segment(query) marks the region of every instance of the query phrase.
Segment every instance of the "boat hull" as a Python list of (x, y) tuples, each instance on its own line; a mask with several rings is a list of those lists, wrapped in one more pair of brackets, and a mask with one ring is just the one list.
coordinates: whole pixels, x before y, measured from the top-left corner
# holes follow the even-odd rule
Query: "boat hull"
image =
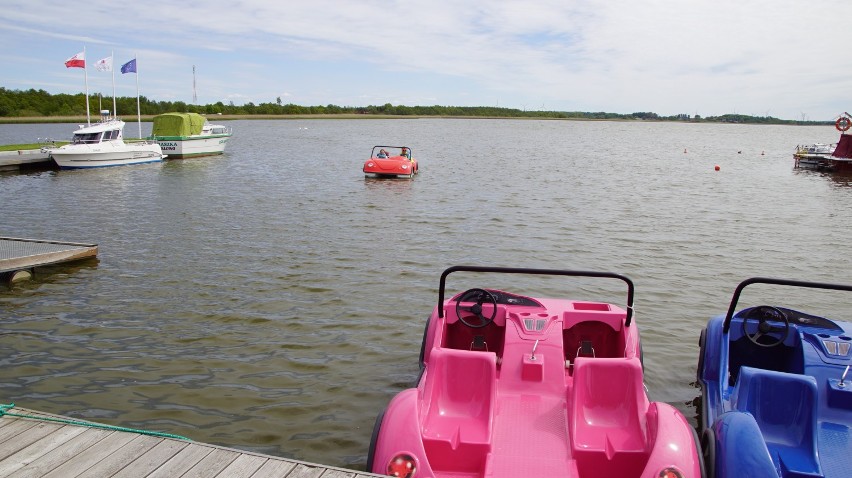
[(365, 177), (386, 178), (402, 178), (406, 179), (413, 178), (419, 171), (417, 161), (400, 156), (395, 156), (388, 158), (371, 158), (364, 163), (363, 170)]
[(164, 154), (168, 155), (169, 159), (182, 159), (223, 154), (227, 143), (230, 138), (231, 134), (221, 134), (217, 135), (196, 136), (182, 137), (158, 137), (156, 141), (160, 146)]
[(114, 141), (92, 145), (67, 145), (60, 148), (49, 150), (49, 154), (61, 169), (79, 169), (108, 167), (161, 162), (165, 156), (157, 143), (125, 143), (121, 141)]
[[(416, 385), (397, 394), (377, 419), (368, 454), (367, 471), (393, 476), (415, 476), (441, 478), (592, 477), (703, 477), (703, 465), (692, 426), (680, 412), (667, 403), (651, 402), (646, 393), (638, 327), (632, 322), (633, 282), (621, 275), (594, 272), (454, 266), (441, 275), (437, 304), (427, 322), (420, 351), (421, 375)], [(554, 276), (600, 277), (623, 280), (627, 286), (627, 308), (605, 302), (524, 296), (497, 289), (470, 289), (445, 300), (447, 276), (453, 272), (534, 274)]]

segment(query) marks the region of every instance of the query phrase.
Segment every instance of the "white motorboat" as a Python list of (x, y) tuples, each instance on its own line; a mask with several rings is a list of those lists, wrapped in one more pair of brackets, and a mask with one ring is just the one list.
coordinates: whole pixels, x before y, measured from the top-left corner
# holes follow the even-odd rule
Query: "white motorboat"
[(124, 121), (116, 118), (111, 118), (108, 110), (101, 111), (102, 120), (96, 124), (88, 125), (80, 125), (79, 129), (74, 132), (71, 143), (57, 148), (45, 149), (61, 169), (94, 168), (160, 162), (166, 157), (158, 143), (151, 141), (144, 141), (124, 142), (123, 135)]
[(209, 123), (204, 116), (194, 113), (164, 113), (153, 118), (152, 134), (148, 139), (155, 140), (170, 159), (176, 159), (222, 154), (228, 141), (232, 135), (232, 129), (222, 125)]
[(807, 145), (799, 145), (794, 153), (795, 167), (807, 169), (831, 169), (832, 154), (836, 148), (837, 144), (814, 143)]

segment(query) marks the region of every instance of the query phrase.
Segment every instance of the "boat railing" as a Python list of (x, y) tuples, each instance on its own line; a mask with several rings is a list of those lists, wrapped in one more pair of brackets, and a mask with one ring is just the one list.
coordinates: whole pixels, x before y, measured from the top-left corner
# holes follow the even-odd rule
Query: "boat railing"
[(124, 143), (129, 143), (141, 145), (147, 145), (158, 144), (155, 137), (154, 139), (148, 138), (124, 138)]
[(229, 126), (225, 126), (218, 125), (211, 127), (211, 134), (216, 135), (224, 134), (229, 135), (233, 134), (232, 133), (232, 127)]
[(796, 154), (831, 154), (835, 149), (838, 143), (824, 144), (816, 143), (818, 144), (802, 145), (797, 145), (796, 150)]

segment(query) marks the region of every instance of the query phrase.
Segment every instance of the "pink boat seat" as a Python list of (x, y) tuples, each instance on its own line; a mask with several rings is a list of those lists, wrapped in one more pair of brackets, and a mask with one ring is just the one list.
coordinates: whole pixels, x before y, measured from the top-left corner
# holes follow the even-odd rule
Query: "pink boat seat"
[(578, 323), (563, 331), (563, 341), (566, 355), (565, 359), (572, 362), (578, 357), (585, 356), (604, 357), (611, 358), (624, 357), (624, 344), (620, 333), (612, 328), (609, 324), (603, 322), (590, 320)]
[(448, 440), (452, 443), (489, 443), (491, 434), (492, 412), (496, 390), (496, 354), (437, 348), (432, 351), (429, 366), (424, 397), (429, 403), (423, 422), (423, 439)]
[(428, 404), (423, 417), (421, 430), (425, 449), (433, 469), (462, 469), (469, 470), (481, 469), (490, 448), (492, 429), (492, 418), (496, 392), (496, 354), (487, 352), (437, 348), (431, 352), (423, 398)]
[(594, 470), (621, 469), (622, 471), (641, 468), (647, 460), (649, 449), (647, 423), (648, 400), (643, 387), (643, 373), (639, 359), (577, 357), (574, 363), (573, 388), (572, 393), (570, 425), (573, 448), (581, 473), (585, 470)]

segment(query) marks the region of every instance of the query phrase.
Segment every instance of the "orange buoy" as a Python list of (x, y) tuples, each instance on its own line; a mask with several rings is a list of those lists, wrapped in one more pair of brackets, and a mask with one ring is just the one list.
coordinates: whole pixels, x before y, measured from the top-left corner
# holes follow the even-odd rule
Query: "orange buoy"
[(720, 167), (719, 165), (715, 165), (715, 171), (720, 171)]

